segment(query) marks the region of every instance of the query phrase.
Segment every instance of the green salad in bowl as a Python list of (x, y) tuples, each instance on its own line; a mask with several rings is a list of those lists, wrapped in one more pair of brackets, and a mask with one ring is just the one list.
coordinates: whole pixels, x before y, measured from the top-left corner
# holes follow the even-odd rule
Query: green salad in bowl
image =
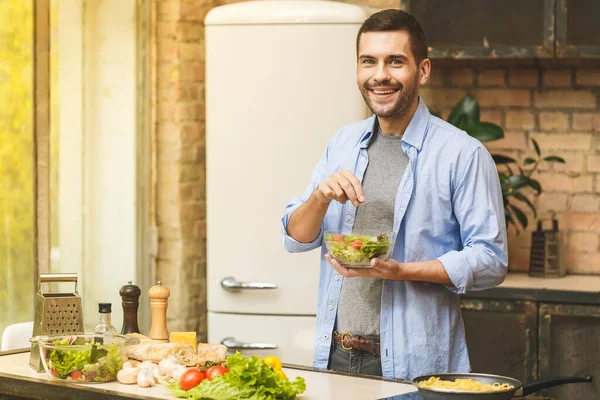
[(369, 234), (367, 233), (344, 233), (332, 231), (328, 231), (324, 233), (324, 241), (328, 251), (332, 256), (336, 260), (343, 266), (357, 268), (369, 268), (371, 260), (375, 258), (386, 260), (390, 255), (393, 245), (393, 241), (390, 233)]
[(57, 336), (38, 336), (31, 339), (32, 343), (38, 343), (43, 366), (49, 377), (53, 379), (90, 383), (102, 383), (116, 380), (117, 373), (128, 358), (130, 347), (139, 344), (139, 339), (132, 338), (125, 335), (107, 333), (103, 334), (80, 334)]

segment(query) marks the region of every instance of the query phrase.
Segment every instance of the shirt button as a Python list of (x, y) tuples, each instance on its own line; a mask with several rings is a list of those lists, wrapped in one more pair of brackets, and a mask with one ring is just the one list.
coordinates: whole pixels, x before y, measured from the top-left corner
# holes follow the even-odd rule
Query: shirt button
[(361, 160), (362, 162), (366, 162), (367, 160), (368, 159), (364, 156), (361, 156)]
[(334, 279), (337, 281), (341, 280), (340, 279), (340, 276), (339, 275), (335, 275)]
[(334, 306), (333, 308), (333, 305), (328, 305), (328, 310), (331, 310), (329, 311), (333, 310)]
[(323, 335), (324, 339), (328, 339), (328, 334), (325, 334)]
[(352, 216), (351, 215), (347, 215), (346, 217), (346, 221), (350, 221), (352, 218)]

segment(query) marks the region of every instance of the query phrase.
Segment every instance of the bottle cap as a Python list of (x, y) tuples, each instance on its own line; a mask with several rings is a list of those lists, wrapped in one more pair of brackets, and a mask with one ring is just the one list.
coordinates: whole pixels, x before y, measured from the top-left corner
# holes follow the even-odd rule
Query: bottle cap
[(99, 312), (102, 313), (111, 313), (111, 303), (99, 303), (98, 306)]

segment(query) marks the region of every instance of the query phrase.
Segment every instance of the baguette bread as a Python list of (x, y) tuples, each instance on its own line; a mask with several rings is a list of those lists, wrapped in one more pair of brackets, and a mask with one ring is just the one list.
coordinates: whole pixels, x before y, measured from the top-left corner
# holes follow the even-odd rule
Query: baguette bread
[(199, 366), (203, 366), (207, 364), (205, 363), (218, 364), (224, 362), (226, 357), (227, 349), (229, 349), (225, 346), (220, 344), (211, 344), (199, 343), (197, 350), (197, 362)]
[(141, 361), (150, 361), (158, 364), (162, 360), (167, 359), (168, 356), (173, 356), (176, 360), (177, 363), (187, 366), (195, 366), (197, 363), (197, 356), (194, 347), (188, 343), (166, 343), (149, 340), (147, 341), (143, 341), (139, 344), (133, 347), (130, 352), (129, 358)]

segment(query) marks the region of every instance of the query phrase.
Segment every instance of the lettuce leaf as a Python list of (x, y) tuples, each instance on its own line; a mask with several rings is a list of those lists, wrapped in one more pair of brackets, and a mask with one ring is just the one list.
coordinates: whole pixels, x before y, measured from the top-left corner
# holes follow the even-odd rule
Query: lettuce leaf
[(215, 377), (212, 381), (204, 380), (197, 386), (187, 391), (181, 389), (178, 382), (167, 386), (176, 397), (194, 400), (206, 399), (215, 400), (232, 400), (239, 399), (260, 400), (293, 399), (299, 394), (304, 392), (306, 388), (305, 379), (298, 377), (292, 381), (282, 378), (256, 356), (248, 358), (238, 352), (227, 358), (226, 367), (230, 370), (226, 375)]

